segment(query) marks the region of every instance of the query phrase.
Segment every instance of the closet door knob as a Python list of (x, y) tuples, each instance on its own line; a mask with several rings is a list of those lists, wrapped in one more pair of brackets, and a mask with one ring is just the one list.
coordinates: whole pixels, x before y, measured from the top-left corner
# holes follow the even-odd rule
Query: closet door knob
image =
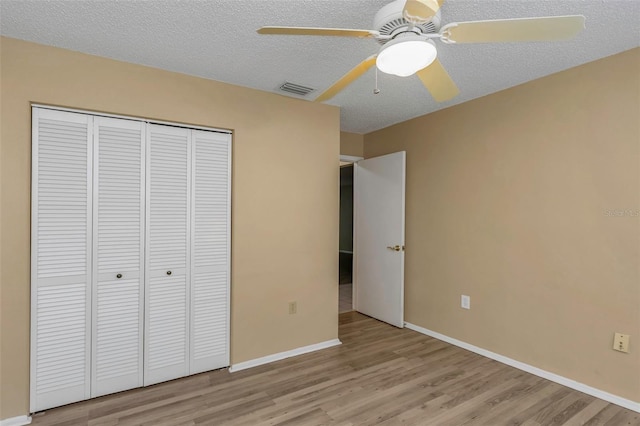
[(172, 273), (170, 270), (166, 272), (167, 275), (171, 275)]
[(120, 273), (116, 275), (117, 280), (118, 279), (122, 278), (122, 273), (121, 275)]

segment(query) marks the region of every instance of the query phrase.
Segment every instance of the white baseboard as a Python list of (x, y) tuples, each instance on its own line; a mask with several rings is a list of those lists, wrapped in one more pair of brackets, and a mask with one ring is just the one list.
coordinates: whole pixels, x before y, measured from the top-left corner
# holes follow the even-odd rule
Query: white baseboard
[(19, 416), (2, 420), (0, 420), (0, 426), (18, 426), (27, 425), (31, 423), (31, 417), (26, 415), (22, 415), (24, 416)]
[(549, 380), (620, 406), (636, 412), (640, 412), (640, 403), (617, 396), (612, 394), (573, 380), (507, 357), (456, 339), (422, 327), (406, 322), (405, 326), (410, 329), (481, 355), (532, 374)]
[(318, 343), (283, 352), (278, 353), (255, 359), (235, 364), (228, 368), (231, 373), (262, 365), (299, 355), (335, 346), (341, 344), (339, 338), (327, 341)]

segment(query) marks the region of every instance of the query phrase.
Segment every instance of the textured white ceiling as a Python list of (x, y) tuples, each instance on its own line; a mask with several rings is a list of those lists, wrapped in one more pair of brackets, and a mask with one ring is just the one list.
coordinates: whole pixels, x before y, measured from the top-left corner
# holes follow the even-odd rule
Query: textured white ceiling
[[(375, 12), (390, 1), (386, 0), (221, 0), (195, 1), (158, 0), (148, 1), (58, 1), (0, 0), (0, 34), (7, 36), (188, 74), (267, 91), (275, 91), (285, 80), (318, 89), (306, 97), (313, 99), (359, 62), (380, 49), (375, 40), (329, 37), (257, 35), (256, 29), (264, 25), (336, 27), (370, 29)], [(447, 45), (437, 41), (439, 58), (459, 87), (461, 94), (453, 100), (439, 104), (432, 99), (416, 77), (400, 78), (379, 73), (380, 94), (373, 95), (374, 73), (373, 69), (327, 103), (341, 106), (341, 126), (344, 131), (365, 133), (479, 97), (590, 61), (640, 46), (640, 0), (447, 0), (442, 8), (442, 23), (476, 20), (575, 14), (586, 15), (586, 29), (574, 40), (558, 42)]]

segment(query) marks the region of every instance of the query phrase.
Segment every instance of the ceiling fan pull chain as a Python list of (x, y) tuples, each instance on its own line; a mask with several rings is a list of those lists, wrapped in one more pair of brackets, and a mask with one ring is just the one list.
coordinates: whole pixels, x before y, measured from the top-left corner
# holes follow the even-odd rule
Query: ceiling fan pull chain
[(378, 87), (378, 70), (376, 66), (375, 68), (375, 86), (373, 92), (374, 95), (376, 95), (380, 93), (380, 91)]

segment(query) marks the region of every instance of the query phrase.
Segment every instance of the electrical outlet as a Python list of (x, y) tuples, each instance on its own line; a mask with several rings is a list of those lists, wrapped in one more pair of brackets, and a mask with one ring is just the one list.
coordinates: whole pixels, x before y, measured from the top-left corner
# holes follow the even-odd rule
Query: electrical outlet
[(470, 296), (464, 295), (462, 295), (461, 298), (461, 307), (465, 309), (470, 309)]
[(295, 301), (291, 302), (289, 302), (289, 314), (296, 314), (297, 312), (297, 302)]
[(629, 351), (629, 342), (630, 336), (626, 334), (619, 333), (615, 333), (614, 335), (614, 339), (613, 348), (614, 350), (626, 353), (630, 352)]

